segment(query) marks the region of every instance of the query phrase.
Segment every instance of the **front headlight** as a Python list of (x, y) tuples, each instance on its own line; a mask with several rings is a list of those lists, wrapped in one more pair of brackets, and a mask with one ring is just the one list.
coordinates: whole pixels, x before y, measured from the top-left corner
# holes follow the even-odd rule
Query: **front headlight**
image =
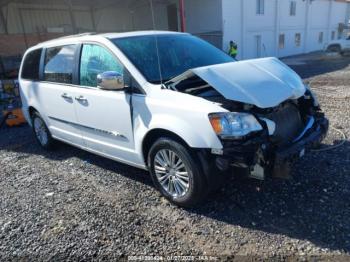
[(241, 113), (233, 112), (231, 113), (214, 113), (209, 115), (209, 119), (212, 126), (216, 134), (222, 138), (239, 138), (244, 136), (250, 133), (255, 131), (259, 131), (263, 129), (261, 125), (253, 115), (246, 113)]

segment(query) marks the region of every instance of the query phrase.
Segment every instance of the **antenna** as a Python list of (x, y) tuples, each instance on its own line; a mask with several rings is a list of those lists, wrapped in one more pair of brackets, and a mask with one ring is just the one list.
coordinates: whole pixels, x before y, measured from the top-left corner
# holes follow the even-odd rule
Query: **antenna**
[[(161, 69), (160, 61), (159, 50), (158, 43), (158, 39), (155, 33), (154, 35), (156, 44), (156, 48), (158, 63), (158, 67), (160, 78), (161, 85), (163, 85), (163, 79)], [(153, 0), (150, 0), (151, 11), (152, 17), (153, 28), (154, 32), (156, 30), (155, 19), (154, 11), (153, 6)]]

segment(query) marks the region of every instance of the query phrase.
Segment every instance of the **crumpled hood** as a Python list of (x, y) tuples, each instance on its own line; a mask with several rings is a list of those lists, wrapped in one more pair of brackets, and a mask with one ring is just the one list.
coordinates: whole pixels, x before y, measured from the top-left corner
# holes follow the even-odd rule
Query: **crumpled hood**
[(301, 78), (293, 70), (276, 58), (262, 58), (209, 66), (192, 69), (177, 77), (169, 81), (174, 86), (184, 80), (196, 75), (201, 78), (214, 88), (227, 99), (254, 105), (260, 108), (267, 108), (274, 107), (286, 100), (291, 99), (296, 99), (304, 95), (306, 89)]

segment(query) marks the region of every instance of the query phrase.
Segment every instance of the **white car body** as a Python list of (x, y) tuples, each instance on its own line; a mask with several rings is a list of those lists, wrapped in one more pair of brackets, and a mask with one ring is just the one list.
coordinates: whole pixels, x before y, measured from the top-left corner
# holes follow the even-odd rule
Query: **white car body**
[[(192, 148), (210, 148), (221, 149), (222, 145), (213, 130), (207, 117), (209, 113), (227, 111), (219, 106), (203, 99), (184, 94), (161, 89), (161, 85), (155, 85), (147, 82), (135, 67), (116, 46), (111, 43), (108, 38), (123, 37), (150, 34), (162, 34), (162, 32), (139, 32), (137, 33), (128, 33), (97, 35), (92, 35), (64, 38), (40, 44), (27, 50), (24, 56), (35, 49), (82, 43), (97, 43), (103, 45), (115, 54), (145, 91), (147, 95), (139, 94), (134, 96), (134, 120), (130, 118), (128, 101), (128, 95), (121, 92), (111, 92), (89, 88), (83, 88), (79, 86), (59, 84), (46, 82), (35, 82), (33, 87), (33, 82), (19, 78), (20, 83), (23, 111), (27, 121), (31, 124), (29, 108), (33, 108), (41, 113), (54, 138), (73, 145), (85, 150), (140, 168), (147, 169), (142, 151), (142, 142), (149, 131), (156, 129), (164, 129), (177, 134), (185, 140)], [(71, 104), (61, 97), (65, 94), (73, 98), (84, 96), (91, 104), (85, 108), (75, 101)], [(116, 118), (120, 121), (109, 121)], [(132, 126), (136, 127), (133, 133)]]
[[(218, 157), (212, 161), (208, 159), (203, 162), (224, 162), (219, 158), (225, 155), (224, 140), (218, 134), (209, 118), (214, 114), (214, 118), (227, 114), (235, 114), (221, 103), (177, 90), (178, 86), (194, 77), (212, 87), (223, 99), (244, 105), (244, 111), (252, 109), (272, 111), (281, 106), (289, 100), (296, 104), (298, 99), (314, 101), (314, 107), (317, 112), (318, 105), (311, 92), (296, 73), (276, 58), (268, 58), (220, 64), (193, 68), (163, 84), (151, 84), (129, 58), (110, 40), (129, 37), (167, 35), (177, 37), (189, 35), (180, 33), (147, 31), (130, 33), (72, 36), (49, 41), (30, 48), (24, 55), (24, 61), (28, 55), (36, 50), (72, 45), (94, 44), (102, 47), (114, 55), (123, 65), (141, 89), (141, 93), (130, 93), (122, 91), (113, 91), (74, 84), (64, 84), (41, 80), (30, 80), (23, 78), (23, 61), (20, 71), (19, 81), (24, 114), (29, 124), (33, 125), (33, 112), (38, 112), (54, 139), (59, 140), (96, 154), (146, 170), (150, 168), (145, 150), (148, 139), (156, 132), (176, 135), (188, 147), (198, 151), (202, 150)], [(327, 131), (326, 122), (321, 126), (316, 118), (305, 113), (303, 128), (294, 134), (296, 144), (293, 150), (298, 155), (305, 151), (306, 142), (300, 141), (312, 127), (317, 134), (312, 140), (320, 139)], [(245, 135), (253, 131), (265, 132), (271, 136), (275, 134), (276, 124), (273, 120), (244, 113), (239, 113), (247, 122)], [(239, 164), (249, 169), (253, 177), (264, 178), (260, 152), (257, 162), (251, 165)], [(43, 71), (43, 65), (45, 58), (45, 51), (41, 53), (39, 76)], [(268, 149), (265, 144), (259, 144), (263, 150)], [(79, 71), (78, 64), (73, 67)], [(179, 195), (173, 195), (172, 201)], [(229, 165), (216, 164), (222, 167)]]

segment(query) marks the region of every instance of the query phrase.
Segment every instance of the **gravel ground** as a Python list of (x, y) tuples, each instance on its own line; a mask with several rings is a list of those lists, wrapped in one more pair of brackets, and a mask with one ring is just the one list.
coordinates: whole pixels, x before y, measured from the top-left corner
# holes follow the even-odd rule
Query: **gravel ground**
[[(82, 151), (66, 145), (61, 145), (53, 152), (46, 152), (37, 145), (28, 126), (0, 129), (0, 260), (19, 258), (40, 259), (107, 259), (125, 257), (129, 255), (205, 255), (242, 257), (247, 255), (255, 257), (283, 257), (317, 256), (321, 259), (337, 259), (350, 260), (350, 143), (347, 139), (344, 145), (334, 150), (309, 154), (295, 166), (293, 179), (286, 181), (268, 181), (261, 184), (251, 180), (231, 180), (221, 192), (211, 196), (206, 204), (196, 209), (181, 209), (166, 202), (155, 190), (147, 173)], [(319, 94), (321, 103), (332, 125), (350, 137), (350, 58), (311, 56), (298, 58), (301, 63), (294, 63), (293, 68), (311, 83), (311, 87)], [(332, 129), (324, 143), (329, 145), (340, 143), (343, 137)]]

